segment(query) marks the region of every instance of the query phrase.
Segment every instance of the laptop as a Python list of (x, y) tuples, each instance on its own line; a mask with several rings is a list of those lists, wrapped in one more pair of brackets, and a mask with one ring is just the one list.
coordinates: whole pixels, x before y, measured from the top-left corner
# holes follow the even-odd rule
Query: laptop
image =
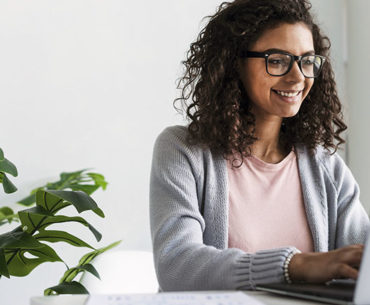
[(303, 284), (297, 283), (289, 284), (285, 283), (257, 285), (256, 290), (264, 291), (293, 297), (312, 300), (332, 304), (341, 304), (370, 305), (370, 234), (369, 232), (367, 239), (359, 271), (359, 275), (357, 281), (348, 279), (349, 280), (333, 280), (325, 284)]

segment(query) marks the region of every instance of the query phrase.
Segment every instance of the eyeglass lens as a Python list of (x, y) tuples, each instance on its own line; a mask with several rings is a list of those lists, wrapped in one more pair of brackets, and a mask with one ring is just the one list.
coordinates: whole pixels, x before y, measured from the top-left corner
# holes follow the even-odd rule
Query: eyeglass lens
[[(267, 61), (267, 69), (268, 73), (275, 76), (279, 76), (287, 73), (293, 64), (294, 57), (286, 54), (273, 53), (275, 54), (269, 54)], [(322, 63), (322, 59), (318, 56), (314, 55), (307, 55), (302, 57), (299, 61), (300, 61), (300, 66), (301, 70), (305, 77), (315, 77), (319, 74), (321, 67)]]

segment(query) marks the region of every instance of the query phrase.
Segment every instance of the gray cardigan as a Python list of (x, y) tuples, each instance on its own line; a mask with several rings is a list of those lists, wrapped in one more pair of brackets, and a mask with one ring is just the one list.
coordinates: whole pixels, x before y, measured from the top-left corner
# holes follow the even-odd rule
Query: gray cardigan
[[(159, 135), (154, 148), (150, 185), (150, 221), (155, 265), (160, 288), (165, 291), (254, 289), (257, 284), (272, 282), (283, 282), (283, 264), (286, 258), (295, 248), (288, 245), (283, 248), (260, 251), (255, 253), (246, 253), (239, 249), (228, 248), (228, 186), (226, 160), (221, 156), (213, 154), (209, 149), (195, 145), (191, 146), (186, 142), (187, 128), (182, 126), (174, 126), (166, 129)], [(313, 239), (315, 251), (326, 251), (354, 243), (364, 243), (369, 225), (369, 219), (359, 200), (359, 188), (347, 166), (337, 154), (331, 155), (320, 146), (314, 155), (303, 147), (296, 146), (296, 150), (303, 195), (307, 217)]]

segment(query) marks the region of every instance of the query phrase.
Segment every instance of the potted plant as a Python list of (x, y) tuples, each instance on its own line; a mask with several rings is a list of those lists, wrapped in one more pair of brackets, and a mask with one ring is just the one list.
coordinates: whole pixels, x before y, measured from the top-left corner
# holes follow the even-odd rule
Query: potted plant
[[(91, 211), (100, 217), (104, 217), (104, 213), (90, 196), (94, 192), (100, 188), (106, 190), (107, 183), (103, 175), (85, 170), (74, 171), (76, 172), (60, 173), (60, 180), (34, 189), (29, 196), (19, 201), (25, 208), (15, 213), (10, 207), (0, 207), (0, 225), (5, 225), (14, 222), (19, 222), (18, 227), (0, 235), (0, 277), (26, 276), (41, 264), (49, 262), (65, 262), (50, 244), (63, 242), (75, 247), (86, 247), (92, 250), (81, 258), (77, 266), (70, 268), (65, 264), (67, 269), (57, 285), (44, 290), (44, 295), (61, 294), (88, 294), (86, 288), (76, 280), (77, 276), (84, 272), (88, 272), (99, 278), (98, 272), (91, 263), (95, 257), (117, 245), (119, 241), (98, 249), (66, 231), (52, 229), (53, 225), (72, 222), (81, 224), (89, 229), (99, 243), (102, 236), (96, 229), (79, 214), (85, 211)], [(17, 167), (4, 156), (3, 152), (0, 147), (0, 182), (5, 193), (14, 193), (17, 189), (7, 175), (18, 176)], [(63, 215), (62, 211), (69, 206), (73, 206), (78, 215), (74, 216)]]

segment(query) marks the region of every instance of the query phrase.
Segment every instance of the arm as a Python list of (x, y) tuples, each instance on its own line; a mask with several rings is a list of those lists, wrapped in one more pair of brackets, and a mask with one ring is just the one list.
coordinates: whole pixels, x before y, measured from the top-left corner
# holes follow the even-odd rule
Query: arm
[(203, 240), (203, 233), (207, 224), (200, 211), (197, 186), (203, 165), (201, 159), (201, 153), (194, 148), (187, 146), (180, 137), (167, 130), (157, 139), (154, 149), (150, 187), (150, 216), (154, 258), (157, 275), (160, 286), (164, 291), (177, 290), (210, 290), (221, 289), (225, 290), (242, 289), (253, 289), (256, 284), (271, 282), (283, 282), (283, 265), (286, 258), (294, 248), (290, 247), (261, 251), (251, 255), (238, 249), (218, 249), (210, 245), (206, 245)]
[(337, 191), (338, 205), (337, 233), (336, 236), (336, 247), (338, 248), (353, 244), (361, 244), (365, 243), (368, 232), (370, 228), (369, 223), (369, 218), (360, 201), (360, 192), (359, 187), (348, 167), (345, 165), (344, 161), (337, 156), (337, 163), (338, 161), (337, 169), (334, 173), (335, 177), (335, 183)]
[(321, 282), (325, 282), (334, 278), (351, 278), (356, 279), (358, 275), (358, 268), (360, 265), (363, 251), (363, 247), (369, 228), (369, 219), (359, 199), (359, 188), (349, 169), (338, 155), (333, 155), (322, 160), (321, 163), (334, 189), (333, 195), (335, 202), (329, 208), (329, 214), (331, 218), (335, 218), (335, 250), (327, 252), (315, 253), (304, 253), (294, 255), (289, 266), (289, 271), (293, 281)]

